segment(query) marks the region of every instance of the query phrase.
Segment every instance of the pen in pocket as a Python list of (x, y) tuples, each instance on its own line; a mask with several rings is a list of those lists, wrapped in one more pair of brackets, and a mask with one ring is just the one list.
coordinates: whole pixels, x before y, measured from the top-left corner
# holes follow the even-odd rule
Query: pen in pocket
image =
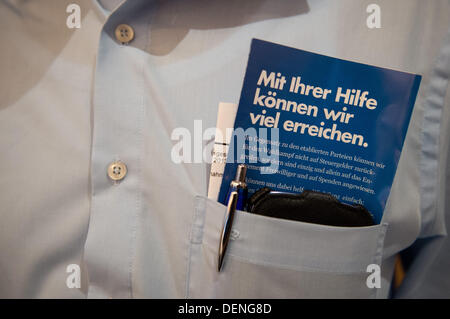
[(224, 221), (222, 229), (221, 236), (219, 244), (218, 261), (218, 271), (220, 272), (228, 244), (233, 222), (234, 216), (236, 210), (242, 210), (245, 208), (247, 199), (248, 192), (247, 185), (245, 180), (247, 169), (246, 165), (240, 164), (237, 169), (236, 174), (235, 180), (230, 183), (229, 191), (227, 197), (227, 210)]

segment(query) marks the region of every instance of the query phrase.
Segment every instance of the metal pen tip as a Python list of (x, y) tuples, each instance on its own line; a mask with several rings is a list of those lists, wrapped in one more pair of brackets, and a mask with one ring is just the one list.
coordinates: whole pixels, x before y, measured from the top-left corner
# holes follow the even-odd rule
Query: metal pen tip
[(235, 177), (235, 181), (244, 182), (245, 182), (246, 174), (247, 170), (247, 166), (244, 164), (239, 164), (237, 168)]
[(218, 272), (220, 272), (222, 267), (223, 261), (223, 256), (224, 256), (222, 253), (220, 256), (219, 254), (218, 263)]

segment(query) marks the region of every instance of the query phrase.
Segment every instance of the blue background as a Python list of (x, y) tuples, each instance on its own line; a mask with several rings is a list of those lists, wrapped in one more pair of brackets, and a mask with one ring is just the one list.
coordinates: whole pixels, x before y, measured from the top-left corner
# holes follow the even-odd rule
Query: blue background
[[(249, 113), (260, 114), (263, 109), (267, 111), (266, 116), (274, 116), (280, 111), (279, 132), (281, 142), (292, 143), (350, 155), (356, 155), (368, 160), (385, 164), (385, 169), (374, 168), (375, 177), (356, 172), (357, 176), (368, 176), (374, 183), (369, 186), (376, 192), (372, 195), (359, 190), (349, 190), (348, 188), (300, 179), (295, 180), (278, 174), (262, 175), (257, 171), (249, 169), (247, 177), (277, 183), (291, 183), (299, 187), (364, 199), (364, 205), (374, 216), (376, 223), (380, 222), (393, 180), (420, 82), (421, 76), (330, 57), (296, 49), (264, 41), (253, 39), (234, 127), (248, 128), (253, 127), (259, 128), (258, 124), (252, 125)], [(325, 122), (324, 128), (330, 128), (335, 122), (338, 130), (364, 136), (364, 141), (368, 143), (368, 148), (341, 142), (293, 132), (288, 132), (283, 129), (283, 123), (287, 120), (320, 126), (320, 122)], [(266, 95), (269, 90), (277, 93), (276, 97), (309, 105), (315, 105), (319, 109), (316, 117), (254, 105), (253, 100), (258, 86), (262, 95)], [(343, 93), (348, 89), (357, 89), (370, 92), (367, 97), (377, 99), (377, 107), (373, 111), (362, 107), (343, 104), (343, 97), (339, 103), (334, 102), (338, 86), (342, 87)], [(308, 96), (289, 92), (290, 81), (292, 76), (300, 76), (302, 83), (333, 90), (326, 99), (318, 99), (309, 94)], [(263, 85), (257, 86), (258, 79), (263, 68), (268, 72), (279, 72), (287, 78), (283, 90), (275, 90)], [(218, 200), (224, 203), (230, 182), (234, 177), (237, 165), (229, 155)], [(354, 118), (347, 124), (324, 119), (322, 108), (326, 108), (341, 111), (345, 105), (347, 112), (354, 114)], [(334, 176), (319, 174), (325, 178), (366, 186), (368, 184)], [(324, 167), (324, 165), (290, 159), (305, 165)], [(279, 169), (286, 169), (293, 172), (306, 173), (305, 171), (280, 166)], [(321, 156), (328, 160), (342, 163), (341, 159)], [(351, 161), (344, 160), (353, 166), (368, 167)], [(233, 140), (230, 146), (239, 149), (243, 145), (236, 145)], [(280, 146), (280, 151), (294, 151)], [(252, 165), (268, 166), (268, 164), (257, 163)], [(315, 155), (297, 151), (300, 154)]]

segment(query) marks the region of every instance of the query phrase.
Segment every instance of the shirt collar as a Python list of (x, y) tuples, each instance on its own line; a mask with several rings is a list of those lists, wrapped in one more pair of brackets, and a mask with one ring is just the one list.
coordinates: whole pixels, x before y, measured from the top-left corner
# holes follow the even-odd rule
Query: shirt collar
[(105, 19), (113, 12), (125, 2), (128, 0), (92, 0), (92, 1), (97, 12), (103, 19)]

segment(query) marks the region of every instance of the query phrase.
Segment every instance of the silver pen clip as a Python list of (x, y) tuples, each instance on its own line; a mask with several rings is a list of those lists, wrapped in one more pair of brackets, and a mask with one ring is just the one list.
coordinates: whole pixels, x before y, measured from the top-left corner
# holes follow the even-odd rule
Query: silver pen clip
[(221, 269), (228, 244), (232, 227), (234, 217), (236, 209), (238, 199), (238, 195), (237, 191), (233, 191), (230, 195), (227, 208), (227, 212), (224, 220), (221, 235), (219, 247), (218, 258), (218, 273)]

